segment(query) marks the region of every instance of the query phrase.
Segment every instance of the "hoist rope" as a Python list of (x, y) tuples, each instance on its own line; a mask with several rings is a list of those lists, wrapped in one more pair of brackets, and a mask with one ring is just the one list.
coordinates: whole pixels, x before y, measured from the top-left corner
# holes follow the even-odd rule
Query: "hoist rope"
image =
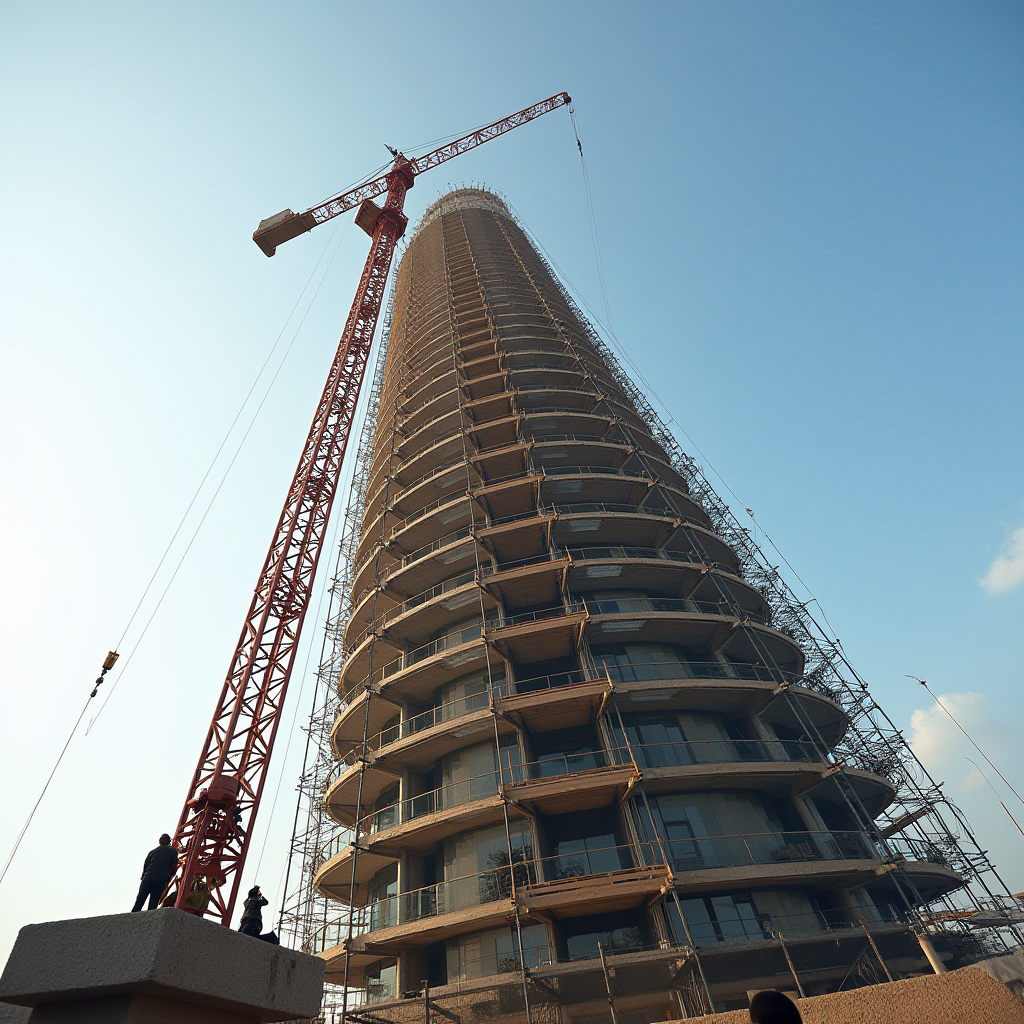
[(607, 321), (610, 326), (613, 322), (609, 302), (599, 236), (590, 183), (585, 157), (579, 134), (574, 108), (569, 106), (568, 111), (581, 163), (582, 174), (589, 225), (599, 280)]
[[(290, 354), (331, 268), (344, 238), (349, 221), (346, 221), (346, 231), (343, 231), (336, 247), (276, 369), (268, 384), (205, 509), (143, 629), (128, 655), (126, 662), (108, 692), (97, 714), (92, 718), (86, 731), (89, 732), (102, 713), (128, 668), (144, 637), (159, 610), (228, 478)], [(206, 480), (266, 366), (297, 306), (297, 302), (276, 341), (240, 408), (203, 480)], [(336, 228), (301, 293), (300, 301), (337, 232)], [(176, 537), (184, 522), (184, 518), (175, 533)], [(189, 506), (191, 510), (198, 492)]]
[[(99, 709), (86, 728), (86, 736), (104, 710), (119, 682), (123, 677), (165, 598), (221, 490), (265, 403), (288, 357), (329, 272), (347, 232), (348, 220), (316, 289), (235, 451), (185, 549), (138, 638), (133, 645), (114, 683), (107, 692)], [(198, 498), (282, 339), (292, 319), (338, 232), (339, 224), (333, 231), (237, 411), (155, 568), (118, 641), (118, 648), (122, 644), (152, 588), (156, 579)], [(0, 884), (6, 875), (62, 761), (91, 703), (118, 656), (115, 650), (109, 654), (67, 738), (39, 795), (17, 837), (0, 873)]]

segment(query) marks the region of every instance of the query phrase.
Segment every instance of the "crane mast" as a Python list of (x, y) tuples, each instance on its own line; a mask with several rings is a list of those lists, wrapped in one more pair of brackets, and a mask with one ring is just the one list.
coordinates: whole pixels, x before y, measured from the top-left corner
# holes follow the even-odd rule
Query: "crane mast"
[[(346, 323), (221, 691), (173, 841), (183, 855), (170, 888), (178, 908), (230, 924), (272, 750), (350, 433), (395, 248), (407, 225), (403, 203), (418, 174), (571, 101), (567, 93), (561, 93), (412, 160), (398, 152), (389, 171), (299, 215), (287, 210), (262, 222), (252, 237), (269, 257), (279, 244), (358, 206), (356, 221), (373, 239)], [(372, 198), (386, 194), (384, 205), (379, 208)]]

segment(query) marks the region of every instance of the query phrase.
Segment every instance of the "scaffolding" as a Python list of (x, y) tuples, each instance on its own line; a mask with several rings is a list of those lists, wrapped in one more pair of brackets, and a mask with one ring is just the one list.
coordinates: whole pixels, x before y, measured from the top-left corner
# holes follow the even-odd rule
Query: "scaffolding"
[[(367, 1004), (346, 985), (328, 987), (321, 1019), (328, 1024), (429, 1024), (433, 1016), (457, 1023), (504, 1019), (539, 1024), (560, 1024), (563, 1010), (592, 1001), (595, 982), (606, 988), (614, 1017), (614, 1000), (654, 989), (674, 992), (679, 1016), (695, 1016), (713, 1009), (709, 986), (727, 975), (737, 956), (756, 960), (766, 979), (790, 972), (799, 991), (802, 977), (842, 976), (841, 985), (876, 983), (918, 961), (923, 934), (957, 966), (1003, 951), (1024, 939), (1011, 911), (1020, 910), (958, 808), (949, 801), (849, 663), (840, 644), (799, 599), (711, 485), (698, 463), (686, 453), (577, 305), (520, 219), (512, 217), (597, 361), (567, 333), (497, 215), (495, 220), (569, 353), (610, 410), (610, 419), (629, 437), (629, 426), (602, 390), (602, 378), (622, 392), (709, 517), (715, 532), (737, 553), (743, 578), (757, 589), (770, 607), (772, 626), (799, 644), (807, 659), (800, 682), (840, 706), (851, 726), (837, 748), (824, 750), (840, 785), (847, 767), (861, 769), (890, 780), (896, 800), (878, 820), (867, 816), (856, 795), (846, 797), (853, 811), (886, 851), (893, 878), (903, 877), (915, 929), (902, 925), (874, 934), (865, 925), (839, 933), (828, 947), (776, 934), (752, 947), (711, 951), (661, 938), (658, 948), (578, 963), (528, 964), (515, 891), (517, 871), (508, 870), (518, 951), (511, 969), (499, 975), (410, 992), (382, 1007)], [(402, 525), (389, 500), (409, 379), (425, 363), (391, 338), (398, 276), (393, 282), (342, 530), (299, 790), (280, 927), (289, 944), (313, 952), (350, 945), (369, 925), (354, 897), (361, 836), (360, 821), (378, 636), (369, 633), (366, 685), (342, 691), (341, 674), (352, 647), (344, 642), (353, 608), (381, 583), (380, 558), (389, 545), (389, 518)], [(467, 357), (455, 313), (466, 300), (458, 276), (472, 284), (491, 339), (501, 338), (462, 223), (462, 241), (450, 252), (441, 233), (443, 279), (421, 282), (447, 309), (446, 322), (429, 328), (432, 346), (449, 336), (451, 368), (458, 382)], [(324, 795), (339, 771), (330, 735), (340, 709), (359, 698), (366, 702), (362, 740), (348, 762), (360, 767), (354, 826), (342, 827), (325, 812)], [(488, 597), (479, 560), (478, 521), (473, 489), (483, 478), (474, 476), (463, 395), (460, 390), (457, 403), (466, 479), (467, 535), (474, 544), (481, 621), (486, 623)], [(962, 888), (925, 903), (900, 865), (911, 858), (948, 866), (966, 880)], [(341, 913), (313, 884), (319, 867), (345, 847), (353, 849), (348, 907)], [(496, 742), (500, 751), (491, 646), (485, 637), (484, 647)], [(984, 911), (1003, 923), (982, 933), (970, 929), (969, 913)], [(503, 798), (508, 865), (515, 864), (507, 798)], [(368, 509), (370, 478), (381, 472), (383, 451), (388, 470)], [(441, 200), (421, 220), (459, 211), (458, 204)], [(353, 586), (373, 558), (373, 582), (356, 596)], [(780, 700), (796, 700), (783, 682), (776, 693)], [(509, 215), (499, 196), (490, 213)], [(376, 623), (376, 597), (367, 630)], [(350, 952), (345, 954), (345, 980), (349, 977)], [(409, 307), (412, 294), (397, 297)], [(404, 333), (415, 326), (403, 317)]]

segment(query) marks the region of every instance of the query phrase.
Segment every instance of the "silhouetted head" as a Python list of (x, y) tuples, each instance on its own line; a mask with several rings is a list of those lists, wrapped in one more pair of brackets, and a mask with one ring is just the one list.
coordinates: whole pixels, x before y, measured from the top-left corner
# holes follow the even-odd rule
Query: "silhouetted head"
[(170, 845), (171, 841), (171, 836), (165, 833), (159, 837), (159, 844), (162, 846), (166, 846)]
[(248, 894), (249, 898), (255, 898), (261, 895), (259, 886), (255, 886), (250, 889)]
[(801, 1024), (802, 1020), (799, 1010), (793, 1002), (782, 992), (771, 990), (764, 990), (755, 994), (750, 1003), (749, 1013), (752, 1024)]

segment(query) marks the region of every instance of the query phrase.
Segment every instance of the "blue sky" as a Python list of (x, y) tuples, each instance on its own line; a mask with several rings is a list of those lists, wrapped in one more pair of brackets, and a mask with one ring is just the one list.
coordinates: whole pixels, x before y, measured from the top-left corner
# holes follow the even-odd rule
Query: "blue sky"
[[(116, 643), (165, 545), (325, 246), (331, 268), (217, 501), (123, 678), (89, 733), (77, 736), (0, 892), (0, 953), (24, 922), (128, 909), (144, 854), (175, 820), (367, 247), (361, 231), (326, 226), (265, 259), (249, 238), (261, 217), (318, 203), (387, 159), (382, 142), (409, 148), (489, 121), (565, 88), (573, 95), (587, 158), (615, 334), (687, 433), (808, 584), (875, 694), (968, 813), (1016, 892), (1024, 887), (1020, 837), (911, 673), (929, 679), (1015, 784), (1024, 776), (1019, 739), (1024, 677), (1024, 414), (1022, 146), (1024, 10), (1016, 3), (403, 3), (31, 4), (11, 1), (0, 12), (2, 385), (6, 635), (0, 727), (0, 856), (8, 851), (109, 647)], [(449, 184), (483, 181), (503, 192), (590, 305), (604, 310), (569, 117), (562, 110), (422, 177), (408, 198), (413, 218)], [(279, 803), (262, 810), (250, 874), (276, 899), (297, 774), (294, 745), (272, 768)]]

